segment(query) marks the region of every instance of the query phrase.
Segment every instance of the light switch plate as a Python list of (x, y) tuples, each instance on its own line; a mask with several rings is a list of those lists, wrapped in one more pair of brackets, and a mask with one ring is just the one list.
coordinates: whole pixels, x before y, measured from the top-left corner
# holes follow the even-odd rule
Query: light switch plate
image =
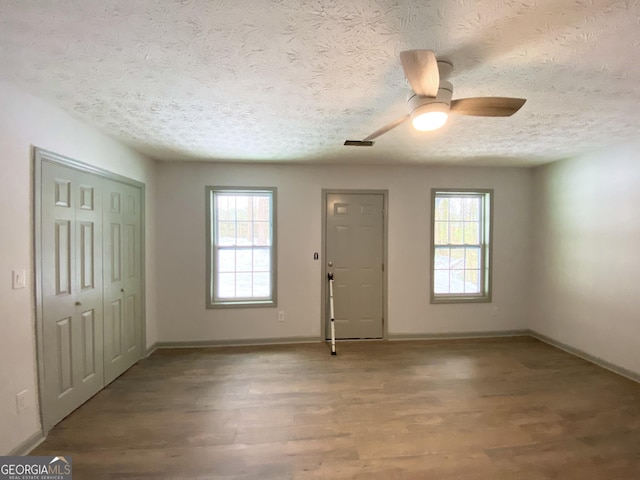
[(16, 397), (16, 409), (17, 413), (21, 413), (22, 411), (26, 409), (27, 403), (27, 396), (28, 390), (23, 390), (23, 391), (17, 394)]
[(18, 289), (25, 288), (26, 286), (26, 270), (13, 270), (12, 275), (12, 283), (13, 289)]

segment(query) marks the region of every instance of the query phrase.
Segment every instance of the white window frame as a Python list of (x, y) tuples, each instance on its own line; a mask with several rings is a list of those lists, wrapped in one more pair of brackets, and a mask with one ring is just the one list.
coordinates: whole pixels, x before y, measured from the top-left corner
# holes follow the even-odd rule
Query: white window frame
[[(430, 295), (431, 303), (486, 303), (492, 301), (492, 252), (493, 200), (494, 195), (492, 189), (462, 189), (432, 188), (431, 193), (431, 277)], [(436, 199), (440, 197), (466, 197), (470, 196), (481, 197), (480, 228), (479, 236), (480, 240), (480, 293), (435, 293), (435, 255), (437, 246), (450, 245), (454, 248), (464, 248), (466, 245), (442, 244), (436, 245), (435, 240), (436, 224)]]
[[(276, 272), (277, 258), (277, 187), (246, 187), (206, 186), (206, 203), (207, 271), (206, 300), (207, 309), (222, 308), (273, 307), (277, 306), (277, 286), (276, 282), (277, 276)], [(231, 195), (268, 195), (270, 199), (270, 234), (271, 238), (270, 253), (270, 278), (271, 294), (267, 297), (251, 297), (219, 298), (216, 292), (217, 265), (218, 251), (227, 248), (241, 249), (246, 248), (255, 248), (251, 246), (237, 246), (233, 247), (216, 245), (217, 236), (216, 199), (216, 194)]]

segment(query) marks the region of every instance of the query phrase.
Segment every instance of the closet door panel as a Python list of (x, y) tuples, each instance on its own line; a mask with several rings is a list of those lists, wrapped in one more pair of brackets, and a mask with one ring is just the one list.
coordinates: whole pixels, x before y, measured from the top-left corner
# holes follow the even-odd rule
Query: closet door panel
[(42, 309), (41, 330), (43, 389), (41, 396), (43, 403), (43, 420), (46, 431), (102, 388), (104, 384), (102, 350), (102, 278), (97, 274), (102, 268), (102, 228), (101, 205), (96, 205), (95, 198), (101, 194), (101, 177), (43, 160), (41, 177), (40, 260), (41, 277), (40, 294)]
[(105, 235), (104, 256), (104, 286), (105, 318), (104, 326), (105, 344), (105, 380), (107, 384), (128, 369), (141, 358), (141, 303), (140, 294), (142, 286), (141, 268), (142, 262), (140, 257), (141, 247), (141, 189), (115, 181), (106, 180), (105, 186), (103, 224), (104, 230), (110, 233)]

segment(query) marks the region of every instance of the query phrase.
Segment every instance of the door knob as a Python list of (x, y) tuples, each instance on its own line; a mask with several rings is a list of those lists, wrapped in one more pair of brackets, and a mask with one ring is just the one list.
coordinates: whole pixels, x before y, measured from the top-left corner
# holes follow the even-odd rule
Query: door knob
[(333, 266), (333, 262), (329, 261), (328, 264), (329, 267), (332, 267)]

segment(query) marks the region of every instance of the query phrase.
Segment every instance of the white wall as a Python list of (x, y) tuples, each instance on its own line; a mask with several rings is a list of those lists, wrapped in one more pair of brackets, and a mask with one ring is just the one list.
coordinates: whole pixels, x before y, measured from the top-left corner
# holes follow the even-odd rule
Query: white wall
[[(8, 453), (38, 432), (40, 427), (37, 392), (37, 374), (35, 340), (33, 232), (32, 146), (40, 147), (146, 183), (147, 187), (147, 198), (155, 198), (155, 163), (132, 151), (45, 102), (21, 92), (9, 84), (0, 83), (0, 170), (2, 174), (2, 187), (0, 191), (0, 224), (2, 228), (0, 247), (0, 454)], [(147, 261), (147, 342), (154, 343), (157, 337), (155, 322), (156, 311), (154, 262)], [(147, 224), (147, 257), (155, 257), (154, 222), (155, 214), (149, 201), (146, 212)], [(28, 289), (12, 290), (11, 273), (13, 269), (26, 269), (28, 273)], [(15, 395), (22, 390), (28, 390), (27, 407), (21, 414), (16, 414)]]
[(565, 344), (640, 375), (640, 141), (552, 164), (534, 169), (533, 179), (532, 282), (534, 286), (531, 307), (530, 328)]
[[(526, 328), (525, 310), (529, 276), (530, 171), (525, 169), (307, 166), (299, 165), (245, 165), (190, 163), (159, 163), (158, 171), (157, 209), (158, 213), (158, 320), (160, 341), (208, 341), (302, 337), (320, 337), (321, 321), (321, 261), (313, 261), (313, 252), (321, 252), (322, 188), (389, 189), (388, 301), (389, 333), (399, 335), (501, 331)], [(205, 185), (250, 186), (274, 186), (278, 189), (278, 308), (266, 308), (205, 310)], [(431, 187), (495, 188), (493, 303), (466, 305), (430, 305), (429, 298), (430, 191)], [(286, 322), (277, 322), (277, 310), (285, 310)]]

